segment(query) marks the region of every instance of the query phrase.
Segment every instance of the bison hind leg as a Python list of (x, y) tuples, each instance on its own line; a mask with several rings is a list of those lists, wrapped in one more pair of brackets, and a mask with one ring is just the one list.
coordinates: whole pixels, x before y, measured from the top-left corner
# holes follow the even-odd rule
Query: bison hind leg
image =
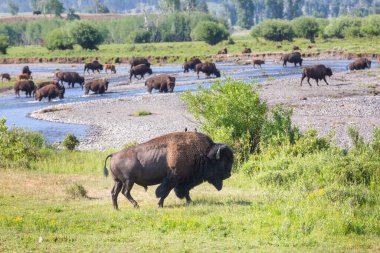
[(159, 197), (160, 199), (158, 205), (158, 206), (162, 208), (165, 199), (173, 188), (174, 188), (176, 183), (175, 182), (174, 178), (170, 177), (166, 177), (162, 182), (157, 188), (155, 194), (156, 192), (156, 197)]
[(138, 208), (139, 206), (137, 202), (132, 197), (130, 192), (134, 184), (135, 183), (131, 180), (127, 179), (124, 183), (123, 185), (122, 192), (125, 197), (133, 204), (135, 208)]
[(117, 210), (118, 210), (118, 205), (117, 201), (118, 195), (119, 194), (121, 190), (123, 185), (122, 182), (115, 182), (115, 184), (111, 192), (112, 199), (113, 203), (113, 207)]

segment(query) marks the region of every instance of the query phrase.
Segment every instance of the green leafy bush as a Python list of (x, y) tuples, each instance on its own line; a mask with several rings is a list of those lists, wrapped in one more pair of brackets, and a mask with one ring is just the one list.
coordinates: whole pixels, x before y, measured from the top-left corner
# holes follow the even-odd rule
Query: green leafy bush
[(75, 149), (78, 144), (79, 146), (79, 141), (75, 135), (73, 134), (67, 134), (63, 142), (63, 146), (67, 149), (69, 150), (73, 150)]
[(0, 33), (0, 51), (2, 54), (6, 54), (7, 53), (7, 49), (9, 46), (8, 37), (4, 35), (1, 35)]
[(268, 40), (275, 41), (281, 41), (285, 40), (292, 41), (295, 35), (292, 27), (288, 21), (276, 19), (271, 19), (273, 20), (266, 20), (259, 24), (253, 27), (252, 31), (251, 32), (251, 36), (256, 37), (263, 37)]
[(151, 40), (151, 34), (149, 31), (141, 29), (140, 29), (132, 32), (128, 37), (128, 42), (133, 43), (149, 43)]
[(0, 122), (0, 167), (11, 167), (15, 165), (17, 166), (29, 168), (31, 162), (36, 160), (41, 154), (41, 150), (43, 146), (44, 142), (43, 136), (39, 133), (29, 131), (14, 127), (10, 129), (5, 125), (6, 121), (3, 117)]
[(49, 50), (62, 50), (73, 49), (74, 42), (67, 31), (61, 28), (58, 28), (47, 35), (45, 42), (46, 48)]
[(192, 39), (195, 40), (204, 41), (210, 45), (214, 45), (222, 41), (227, 39), (229, 37), (229, 33), (227, 29), (222, 25), (211, 21), (205, 21), (198, 23), (198, 24), (194, 29), (191, 34)]
[(350, 29), (351, 30), (360, 29), (362, 20), (361, 18), (350, 16), (343, 16), (345, 17), (341, 17), (334, 19), (332, 19), (329, 24), (325, 29), (325, 33), (328, 37), (332, 37), (343, 38), (347, 32), (346, 30)]
[(294, 31), (297, 37), (309, 39), (313, 44), (315, 41), (315, 37), (318, 33), (320, 28), (318, 23), (314, 17), (303, 16), (295, 19), (291, 22)]
[(379, 36), (380, 34), (380, 15), (370, 15), (372, 16), (365, 17), (362, 22), (361, 31), (361, 33), (367, 36)]
[(66, 188), (66, 192), (69, 198), (73, 199), (82, 198), (88, 198), (87, 193), (87, 191), (83, 185), (76, 183)]
[(87, 21), (76, 21), (72, 27), (71, 28), (70, 32), (73, 39), (75, 43), (80, 45), (83, 49), (89, 49), (93, 50), (93, 49), (97, 50), (98, 48), (97, 46), (103, 42), (105, 37), (104, 34), (102, 34), (101, 30), (96, 27), (89, 22)]

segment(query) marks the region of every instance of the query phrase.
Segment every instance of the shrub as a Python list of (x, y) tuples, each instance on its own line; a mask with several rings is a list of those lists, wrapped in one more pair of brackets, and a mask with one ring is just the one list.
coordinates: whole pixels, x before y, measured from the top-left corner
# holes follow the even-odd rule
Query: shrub
[(74, 9), (70, 8), (69, 7), (67, 14), (66, 19), (70, 21), (76, 20), (80, 20), (80, 16), (76, 14)]
[(83, 49), (89, 49), (93, 50), (93, 49), (97, 50), (98, 48), (97, 46), (103, 42), (104, 41), (104, 37), (100, 30), (93, 25), (87, 21), (76, 21), (76, 22), (71, 28), (71, 35), (75, 43), (80, 45)]
[(43, 136), (39, 133), (24, 130), (20, 128), (13, 128), (9, 130), (5, 124), (6, 120), (3, 118), (0, 122), (0, 166), (6, 167), (15, 164), (22, 167), (30, 168), (30, 162), (34, 161), (40, 156), (40, 152), (43, 146), (44, 142)]
[(182, 95), (182, 99), (189, 105), (189, 111), (194, 114), (195, 118), (202, 119), (202, 130), (214, 140), (218, 142), (223, 142), (232, 146), (243, 161), (248, 154), (253, 152), (257, 149), (261, 136), (263, 124), (266, 120), (267, 112), (267, 104), (261, 100), (258, 93), (252, 89), (252, 85), (242, 81), (227, 79), (224, 81), (216, 81), (209, 89), (199, 86), (199, 92), (193, 94), (189, 91)]
[(292, 41), (294, 37), (294, 32), (289, 22), (284, 20), (272, 19), (274, 20), (266, 20), (259, 24), (253, 27), (252, 31), (251, 32), (251, 36), (256, 37), (263, 37), (268, 40), (275, 41), (281, 41), (285, 40)]
[(67, 31), (61, 28), (57, 28), (59, 29), (54, 30), (47, 35), (45, 42), (46, 48), (49, 50), (62, 50), (73, 49), (74, 42)]
[(361, 29), (361, 33), (368, 36), (379, 36), (380, 34), (380, 15), (372, 15), (363, 19)]
[(325, 29), (325, 34), (330, 37), (344, 38), (347, 29), (360, 29), (361, 25), (361, 18), (354, 17), (350, 16), (343, 16), (345, 17), (341, 17), (334, 19), (332, 19), (329, 24)]
[(128, 36), (128, 41), (132, 43), (146, 43), (150, 42), (151, 38), (151, 33), (148, 31), (141, 29), (134, 31)]
[(63, 146), (67, 149), (70, 150), (74, 150), (79, 143), (80, 143), (76, 136), (73, 134), (67, 134), (63, 142)]
[(151, 112), (142, 110), (143, 111), (137, 111), (132, 114), (132, 115), (137, 117), (142, 116), (147, 116), (152, 114)]
[(87, 194), (87, 190), (85, 189), (83, 185), (76, 183), (66, 188), (66, 192), (69, 197), (70, 198), (74, 199), (81, 198), (88, 198)]
[(226, 28), (222, 25), (211, 21), (205, 21), (198, 23), (198, 24), (194, 29), (191, 34), (192, 39), (195, 40), (205, 41), (207, 43), (211, 45), (214, 45), (222, 41), (227, 39), (229, 37), (229, 33)]
[(8, 37), (4, 35), (1, 35), (0, 33), (0, 51), (2, 54), (6, 54), (7, 53), (7, 49), (9, 46)]
[(319, 26), (316, 20), (316, 18), (312, 17), (303, 16), (295, 19), (291, 22), (294, 31), (298, 38), (299, 37), (309, 39), (313, 44), (315, 41), (315, 36), (318, 34), (319, 30)]

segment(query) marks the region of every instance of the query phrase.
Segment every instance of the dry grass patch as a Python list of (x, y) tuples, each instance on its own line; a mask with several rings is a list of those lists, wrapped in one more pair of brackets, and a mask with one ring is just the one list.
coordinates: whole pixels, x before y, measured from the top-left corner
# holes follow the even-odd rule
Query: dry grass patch
[(40, 110), (39, 113), (47, 113), (59, 111), (68, 110), (72, 110), (73, 108), (69, 106), (62, 106), (58, 107), (53, 107)]

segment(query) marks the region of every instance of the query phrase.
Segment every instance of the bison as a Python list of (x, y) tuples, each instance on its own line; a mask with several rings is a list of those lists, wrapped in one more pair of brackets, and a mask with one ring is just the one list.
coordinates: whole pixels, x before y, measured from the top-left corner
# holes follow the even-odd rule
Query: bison
[(254, 61), (253, 59), (253, 65), (255, 69), (257, 64), (260, 68), (262, 68), (261, 65), (266, 63), (265, 62), (264, 60), (255, 59)]
[[(130, 82), (133, 76), (138, 79), (138, 80), (143, 79), (145, 74), (148, 73), (151, 75), (152, 73), (152, 69), (148, 66), (144, 64), (139, 64), (139, 65), (132, 67), (129, 72), (130, 72)], [(139, 79), (137, 78), (137, 75), (139, 75), (142, 77)]]
[(2, 73), (1, 75), (2, 81), (3, 83), (3, 79), (5, 79), (9, 81), (11, 80), (10, 74), (6, 73)]
[(134, 58), (136, 59), (132, 59), (130, 62), (131, 66), (131, 69), (136, 66), (141, 64), (145, 64), (149, 69), (151, 65), (146, 58)]
[(252, 53), (252, 50), (249, 48), (244, 48), (242, 52), (242, 54), (245, 54)]
[(137, 208), (138, 204), (131, 195), (131, 189), (135, 183), (147, 189), (147, 186), (160, 184), (155, 191), (156, 197), (160, 199), (158, 203), (158, 207), (163, 207), (164, 201), (172, 189), (174, 189), (176, 196), (181, 199), (186, 198), (187, 203), (192, 202), (189, 193), (191, 189), (205, 181), (213, 185), (217, 190), (221, 190), (223, 186), (223, 181), (231, 176), (231, 169), (234, 161), (233, 152), (227, 145), (220, 143), (215, 143), (206, 135), (200, 133), (190, 132), (177, 132), (158, 137), (133, 147), (108, 155), (105, 160), (103, 172), (106, 177), (109, 174), (106, 165), (108, 158), (111, 158), (110, 165), (111, 174), (115, 183), (111, 192), (114, 209), (118, 209), (117, 197), (120, 192)]
[(37, 16), (42, 14), (42, 12), (40, 11), (33, 11), (33, 15), (37, 15)]
[(146, 87), (147, 85), (147, 92), (151, 93), (153, 89), (159, 90), (159, 92), (173, 92), (175, 85), (175, 81), (177, 80), (175, 79), (176, 78), (166, 74), (162, 74), (150, 78), (146, 80), (145, 85)]
[(31, 75), (32, 73), (29, 68), (29, 66), (24, 66), (22, 69), (22, 74), (26, 74)]
[(227, 48), (222, 48), (224, 49), (219, 50), (217, 54), (227, 54)]
[(33, 77), (31, 75), (24, 73), (22, 74), (17, 75), (17, 80), (26, 80), (33, 79)]
[(21, 81), (17, 81), (14, 85), (14, 89), (15, 93), (16, 96), (20, 97), (20, 91), (25, 91), (26, 96), (32, 97), (31, 96), (32, 92), (34, 92), (36, 88), (36, 87), (33, 81), (29, 80), (25, 80)]
[(186, 61), (183, 66), (184, 72), (185, 73), (190, 71), (188, 70), (192, 70), (195, 71), (195, 67), (198, 63), (202, 63), (200, 59), (196, 58), (192, 58), (190, 61)]
[(90, 74), (89, 70), (92, 70), (93, 74), (95, 71), (96, 70), (99, 74), (102, 69), (103, 71), (103, 65), (101, 64), (97, 61), (94, 61), (90, 63), (85, 63), (84, 69), (84, 73), (85, 73), (87, 69), (87, 73)]
[(85, 85), (85, 95), (88, 95), (90, 90), (96, 93), (101, 94), (106, 93), (104, 92), (108, 90), (108, 86), (109, 82), (107, 79), (97, 79), (99, 80), (94, 80), (86, 82)]
[(348, 69), (352, 71), (353, 70), (360, 70), (368, 68), (369, 70), (371, 67), (371, 61), (369, 59), (365, 58), (360, 58), (356, 60), (348, 65)]
[(55, 78), (56, 76), (58, 82), (61, 82), (62, 86), (64, 82), (66, 82), (68, 83), (68, 87), (70, 88), (70, 84), (74, 89), (74, 84), (77, 83), (79, 83), (83, 90), (84, 80), (85, 82), (85, 80), (83, 76), (81, 76), (76, 72), (56, 72), (55, 74)]
[(303, 67), (303, 71), (302, 75), (301, 84), (299, 85), (303, 86), (302, 85), (303, 80), (307, 77), (307, 81), (311, 87), (310, 81), (309, 83), (310, 78), (315, 79), (317, 83), (317, 86), (319, 86), (318, 81), (320, 80), (324, 80), (327, 85), (329, 85), (327, 81), (326, 80), (326, 76), (327, 76), (331, 77), (333, 74), (331, 68), (327, 67), (326, 66), (322, 64), (318, 64), (318, 65), (309, 66), (307, 67)]
[(57, 87), (55, 84), (49, 84), (35, 91), (35, 100), (41, 101), (45, 96), (45, 98), (47, 97), (49, 102), (54, 98), (59, 97), (59, 99), (63, 99), (64, 98), (65, 88), (62, 86)]
[(199, 80), (199, 72), (201, 72), (205, 73), (208, 78), (211, 74), (213, 74), (217, 77), (221, 77), (220, 72), (216, 67), (214, 63), (207, 62), (205, 63), (200, 63), (196, 65), (196, 70), (198, 78)]
[(41, 82), (37, 84), (37, 89), (39, 89), (46, 86), (51, 84), (56, 85), (58, 88), (63, 87), (56, 81), (50, 80), (52, 81), (47, 81)]
[(296, 67), (298, 63), (301, 67), (302, 65), (303, 59), (301, 58), (301, 54), (298, 52), (294, 52), (292, 53), (283, 55), (281, 58), (282, 61), (283, 59), (283, 65), (284, 67), (287, 66), (287, 62), (294, 63), (294, 64)]
[(293, 46), (293, 51), (300, 50), (300, 47), (298, 46)]
[(111, 70), (111, 74), (112, 72), (116, 74), (116, 70), (115, 65), (111, 64), (104, 64), (104, 67), (106, 74), (108, 69)]

